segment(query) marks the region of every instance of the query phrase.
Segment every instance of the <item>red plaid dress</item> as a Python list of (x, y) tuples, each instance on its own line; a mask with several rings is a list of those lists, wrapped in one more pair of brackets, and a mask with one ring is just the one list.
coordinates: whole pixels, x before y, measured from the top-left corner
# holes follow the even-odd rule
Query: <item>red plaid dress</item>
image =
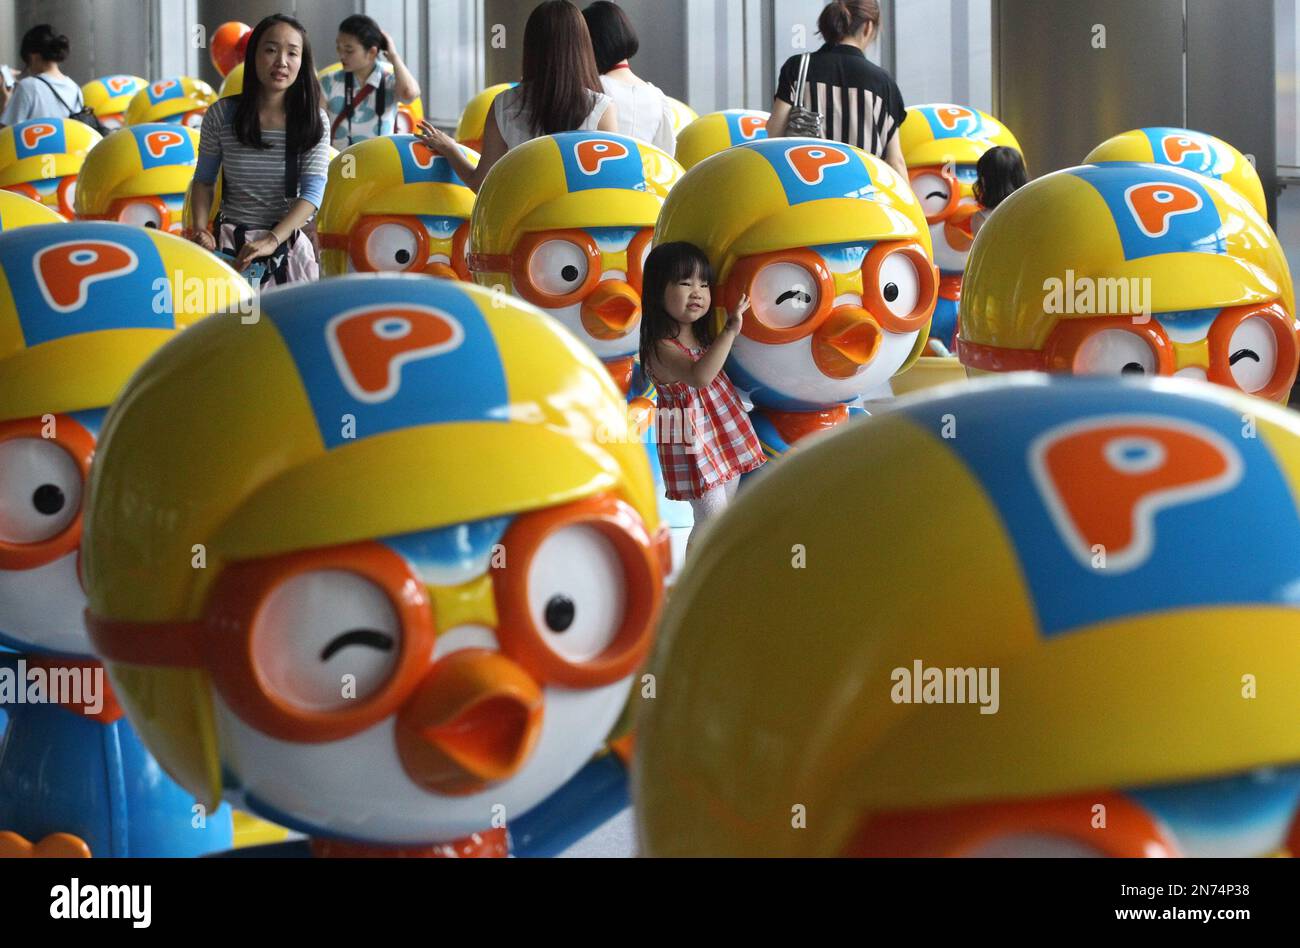
[[(735, 477), (757, 468), (766, 460), (755, 432), (732, 383), (722, 370), (706, 388), (696, 389), (682, 381), (664, 383), (657, 381), (656, 439), (667, 499), (692, 500)], [(703, 349), (689, 349), (675, 339), (671, 341), (697, 362)]]

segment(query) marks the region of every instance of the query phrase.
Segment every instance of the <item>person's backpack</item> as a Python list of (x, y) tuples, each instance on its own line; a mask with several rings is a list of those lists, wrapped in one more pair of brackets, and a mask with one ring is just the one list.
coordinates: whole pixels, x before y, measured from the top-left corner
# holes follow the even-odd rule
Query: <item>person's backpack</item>
[(824, 117), (818, 112), (803, 108), (800, 104), (806, 80), (811, 54), (805, 52), (801, 57), (799, 72), (792, 95), (792, 104), (786, 125), (786, 137), (810, 137), (819, 138), (824, 137)]
[(54, 86), (42, 76), (34, 76), (40, 81), (45, 84), (68, 113), (68, 117), (84, 124), (90, 127), (100, 134), (106, 136), (112, 131), (101, 123), (96, 116), (93, 110), (85, 106), (83, 101), (81, 110), (75, 110), (64, 101)]

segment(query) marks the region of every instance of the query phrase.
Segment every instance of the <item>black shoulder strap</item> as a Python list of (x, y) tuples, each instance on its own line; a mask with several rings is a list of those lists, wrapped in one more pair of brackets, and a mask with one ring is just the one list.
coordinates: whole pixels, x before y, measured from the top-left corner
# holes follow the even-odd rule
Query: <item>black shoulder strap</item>
[(43, 83), (51, 91), (62, 106), (68, 112), (69, 116), (75, 115), (80, 110), (75, 110), (68, 105), (62, 98), (55, 87), (47, 80), (42, 76), (33, 76)]
[(300, 156), (298, 152), (296, 137), (291, 128), (286, 128), (285, 145), (284, 196), (292, 200), (298, 197)]

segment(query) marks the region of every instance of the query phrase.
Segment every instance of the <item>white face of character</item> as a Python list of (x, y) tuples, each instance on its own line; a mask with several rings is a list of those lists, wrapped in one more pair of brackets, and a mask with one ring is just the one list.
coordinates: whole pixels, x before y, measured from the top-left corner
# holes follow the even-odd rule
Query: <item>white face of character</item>
[[(314, 833), (376, 843), (414, 845), (453, 840), (521, 816), (563, 784), (588, 761), (617, 721), (627, 698), (631, 676), (593, 688), (569, 688), (539, 682), (501, 653), (499, 618), (465, 611), (437, 636), (425, 681), (400, 711), (341, 739), (313, 743), (274, 738), (248, 723), (220, 694), (215, 697), (216, 717), (224, 769), (232, 775), (245, 802), (269, 815), (281, 814)], [(278, 698), (314, 711), (336, 710), (376, 692), (390, 680), (403, 627), (385, 592), (363, 577), (340, 569), (301, 573), (276, 588), (263, 607), (252, 639), (255, 662)], [(530, 621), (547, 636), (548, 647), (568, 659), (582, 662), (604, 651), (619, 628), (626, 602), (622, 567), (612, 543), (586, 526), (571, 526), (548, 535), (530, 561), (527, 584)], [(518, 742), (516, 706), (482, 704), (445, 722), (437, 714), (414, 732), (405, 713), (418, 702), (428, 708), (455, 705), (458, 691), (479, 687), (494, 662), (505, 668), (541, 711), (529, 742)], [(402, 547), (430, 587), (468, 589), (491, 579), (492, 543), (463, 532), (460, 550)], [(422, 739), (480, 776), (495, 765), (499, 779), (480, 779), (458, 789), (419, 777), (429, 750)], [(523, 746), (520, 760), (500, 750), (506, 745)], [(341, 693), (340, 681), (351, 675), (351, 697)]]
[(976, 173), (974, 164), (959, 164), (948, 170), (941, 166), (917, 169), (911, 177), (911, 186), (929, 223), (934, 261), (943, 273), (960, 273), (964, 270), (973, 238), (970, 229), (970, 216), (981, 208), (972, 191)]
[(86, 600), (78, 575), (77, 534), (84, 487), (81, 465), (56, 438), (42, 438), (39, 434), (3, 436), (3, 429), (11, 425), (0, 424), (0, 542), (5, 556), (0, 567), (0, 632), (14, 645), (40, 652), (91, 654), (83, 617)]
[[(849, 373), (829, 374), (815, 356), (815, 346), (820, 345), (823, 331), (834, 328), (835, 311), (819, 331), (777, 344), (757, 341), (744, 332), (734, 341), (730, 359), (740, 368), (751, 388), (767, 390), (789, 400), (828, 407), (855, 399), (880, 387), (898, 371), (915, 347), (918, 331), (892, 332), (872, 320), (866, 331), (879, 339), (872, 357)], [(863, 281), (875, 281), (881, 301), (897, 314), (907, 314), (915, 308), (924, 283), (912, 260), (901, 254), (891, 254), (870, 275), (864, 271), (864, 261), (872, 243), (827, 245), (809, 248), (831, 273), (837, 291), (830, 302), (834, 308), (851, 307), (865, 319)], [(750, 313), (747, 317), (779, 329), (796, 329), (823, 305), (821, 295), (829, 290), (792, 257), (788, 262), (777, 261), (758, 271), (750, 285)], [(858, 281), (855, 288), (849, 276)]]
[(601, 227), (530, 235), (526, 280), (513, 288), (517, 295), (548, 312), (579, 338), (603, 361), (629, 357), (638, 350), (641, 311), (640, 272), (650, 248), (652, 228)]

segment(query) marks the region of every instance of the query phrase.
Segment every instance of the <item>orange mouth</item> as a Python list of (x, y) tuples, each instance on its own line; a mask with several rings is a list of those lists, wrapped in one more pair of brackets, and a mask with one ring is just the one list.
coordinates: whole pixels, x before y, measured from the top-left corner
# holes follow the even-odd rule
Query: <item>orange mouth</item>
[(972, 219), (981, 209), (979, 205), (970, 203), (961, 203), (944, 223), (944, 235), (945, 239), (953, 249), (960, 251), (968, 250), (973, 241), (973, 234), (971, 228)]
[(428, 791), (452, 796), (469, 795), (514, 776), (528, 759), (540, 735), (544, 700), (539, 685), (513, 661), (498, 653), (480, 649), (466, 649), (452, 653), (435, 664), (424, 684), (398, 714), (396, 739), (400, 758), (408, 777)]
[(439, 262), (434, 262), (429, 264), (425, 267), (423, 272), (427, 275), (440, 278), (452, 280), (460, 280), (459, 274), (450, 265)]
[(883, 339), (883, 332), (872, 316), (860, 306), (844, 305), (833, 310), (828, 319), (814, 334), (812, 346), (814, 360), (821, 372), (830, 378), (849, 379), (876, 357)]
[(641, 313), (641, 296), (628, 284), (619, 280), (608, 280), (600, 283), (581, 305), (581, 321), (584, 328), (594, 339), (611, 340), (627, 335), (639, 320)]

